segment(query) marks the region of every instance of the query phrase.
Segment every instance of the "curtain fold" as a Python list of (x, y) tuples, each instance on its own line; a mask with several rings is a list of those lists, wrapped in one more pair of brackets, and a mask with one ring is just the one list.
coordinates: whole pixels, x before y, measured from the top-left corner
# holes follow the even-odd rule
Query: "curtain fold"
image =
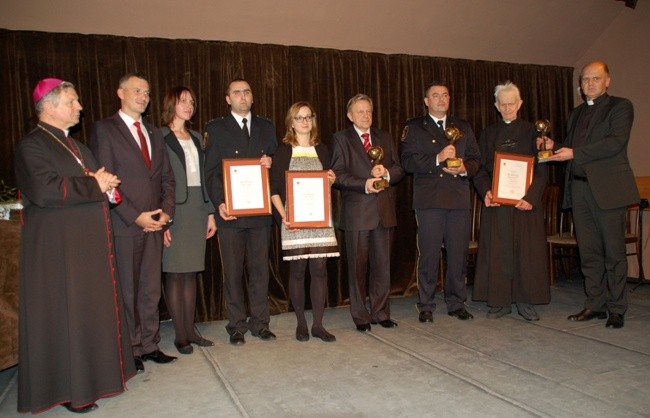
[[(179, 84), (191, 86), (197, 95), (198, 107), (193, 127), (201, 132), (208, 121), (229, 111), (224, 98), (227, 83), (234, 77), (243, 77), (251, 84), (255, 101), (253, 111), (274, 121), (279, 140), (284, 134), (283, 120), (289, 105), (300, 100), (307, 100), (315, 106), (323, 141), (328, 144), (333, 133), (348, 126), (346, 103), (349, 98), (360, 92), (368, 94), (374, 101), (374, 125), (391, 132), (397, 145), (406, 119), (426, 113), (423, 100), (425, 86), (434, 79), (449, 83), (451, 98), (450, 113), (467, 119), (472, 125), (478, 138), (482, 129), (498, 120), (499, 115), (494, 106), (493, 86), (508, 79), (520, 86), (524, 102), (520, 115), (524, 120), (550, 119), (553, 126), (552, 137), (564, 138), (565, 121), (573, 105), (572, 84), (573, 68), (405, 55), (394, 55), (302, 47), (214, 41), (183, 40), (0, 30), (0, 84), (8, 98), (0, 115), (1, 178), (14, 185), (13, 154), (15, 142), (34, 127), (36, 119), (31, 100), (31, 92), (36, 82), (45, 77), (62, 78), (75, 84), (84, 108), (82, 123), (73, 129), (73, 136), (85, 143), (92, 123), (116, 112), (119, 106), (116, 90), (119, 77), (128, 72), (140, 72), (148, 78), (152, 91), (151, 103), (147, 112), (148, 119), (159, 126), (162, 98), (169, 88)], [(392, 295), (409, 295), (416, 291), (416, 225), (411, 206), (411, 176), (397, 186), (399, 224), (396, 230), (392, 264)], [(224, 319), (225, 315), (222, 286), (222, 274), (218, 241), (211, 239), (206, 252), (206, 271), (199, 276), (197, 315), (200, 321)], [(290, 309), (286, 287), (289, 266), (281, 261), (279, 233), (276, 227), (273, 234), (269, 265), (271, 272), (270, 303), (272, 314)], [(328, 260), (329, 286), (328, 307), (348, 304), (345, 251), (341, 232), (336, 230), (342, 257)], [(562, 167), (554, 165), (551, 176), (553, 183), (561, 184)], [(333, 192), (333, 212), (336, 220), (340, 205), (338, 193)]]

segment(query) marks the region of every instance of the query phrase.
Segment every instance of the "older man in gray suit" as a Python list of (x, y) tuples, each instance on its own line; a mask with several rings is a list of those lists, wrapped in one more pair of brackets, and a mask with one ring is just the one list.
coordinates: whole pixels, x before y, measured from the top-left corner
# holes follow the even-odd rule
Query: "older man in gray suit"
[[(339, 227), (345, 234), (351, 314), (357, 329), (362, 332), (370, 331), (372, 322), (386, 328), (393, 328), (398, 324), (390, 318), (389, 300), (390, 290), (390, 260), (394, 229), (397, 224), (396, 211), (396, 192), (392, 187), (376, 188), (376, 182), (382, 178), (393, 185), (405, 177), (393, 139), (388, 132), (372, 127), (373, 102), (366, 94), (358, 94), (349, 100), (347, 107), (347, 117), (353, 123), (350, 127), (334, 134), (332, 141), (332, 168), (336, 174), (335, 186), (341, 191), (342, 204)], [(383, 148), (383, 159), (373, 164), (367, 152), (372, 146)], [(370, 310), (366, 306), (366, 283), (368, 279)]]

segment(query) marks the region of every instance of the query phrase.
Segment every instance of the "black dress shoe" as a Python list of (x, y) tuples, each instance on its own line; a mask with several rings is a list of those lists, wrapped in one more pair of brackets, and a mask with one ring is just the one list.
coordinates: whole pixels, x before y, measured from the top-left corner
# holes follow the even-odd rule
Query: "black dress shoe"
[(81, 407), (72, 407), (70, 403), (69, 402), (67, 403), (63, 403), (62, 405), (69, 411), (75, 413), (86, 413), (94, 410), (98, 408), (98, 406), (95, 402), (89, 405)]
[(257, 333), (252, 335), (266, 341), (270, 340), (274, 340), (276, 339), (276, 335), (268, 329), (264, 328), (263, 328)]
[(397, 327), (398, 325), (396, 322), (390, 319), (386, 319), (386, 320), (379, 321), (379, 325), (380, 325), (384, 328), (390, 328)]
[(310, 338), (309, 334), (307, 333), (304, 334), (297, 331), (296, 332), (296, 340), (301, 342), (305, 342), (309, 340)]
[(425, 323), (428, 322), (433, 322), (433, 316), (431, 311), (421, 311), (419, 314), (419, 322)]
[(606, 327), (609, 328), (616, 328), (614, 329), (622, 328), (624, 325), (624, 319), (623, 315), (614, 313), (610, 313), (609, 317), (606, 323)]
[(456, 310), (448, 313), (449, 316), (457, 317), (460, 320), (466, 320), (473, 319), (473, 315), (470, 313), (464, 308), (460, 308)]
[(180, 342), (174, 342), (174, 344), (178, 352), (185, 355), (192, 354), (193, 352), (193, 348), (191, 344), (187, 341), (184, 341)]
[(607, 313), (603, 312), (593, 311), (589, 309), (583, 309), (582, 311), (576, 314), (567, 316), (567, 319), (571, 321), (587, 321), (595, 318), (600, 319), (607, 319)]
[(144, 366), (142, 359), (138, 356), (137, 355), (134, 359), (136, 371), (138, 373), (144, 372), (145, 369)]
[(371, 326), (369, 323), (365, 323), (363, 324), (357, 324), (356, 327), (357, 330), (362, 332), (369, 331), (371, 330)]
[(212, 341), (199, 336), (200, 337), (192, 338), (188, 339), (189, 342), (198, 346), (205, 347), (214, 346), (214, 342)]
[(150, 360), (160, 364), (168, 363), (173, 361), (177, 359), (177, 357), (165, 355), (161, 350), (156, 350), (152, 352), (142, 355), (142, 361), (146, 361)]
[(320, 338), (322, 341), (327, 342), (334, 342), (336, 341), (336, 337), (328, 332), (324, 329), (320, 329), (316, 330), (312, 329), (312, 336), (315, 338)]
[(230, 343), (234, 345), (241, 345), (245, 344), (245, 340), (244, 335), (241, 331), (234, 331), (230, 336)]

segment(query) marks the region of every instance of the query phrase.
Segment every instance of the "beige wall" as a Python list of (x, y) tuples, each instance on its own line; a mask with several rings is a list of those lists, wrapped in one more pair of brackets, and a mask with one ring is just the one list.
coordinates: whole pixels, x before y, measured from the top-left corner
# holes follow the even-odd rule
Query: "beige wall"
[[(576, 75), (576, 82), (580, 69), (587, 63), (595, 59), (601, 59), (608, 63), (612, 79), (609, 90), (610, 94), (629, 98), (633, 103), (635, 111), (635, 117), (628, 154), (636, 176), (650, 176), (650, 78), (649, 74), (650, 64), (650, 3), (646, 0), (639, 0), (635, 10), (627, 9), (617, 17), (605, 31), (595, 38), (593, 44), (575, 61)], [(576, 98), (574, 103), (580, 103), (580, 99)], [(650, 198), (647, 194), (641, 197)]]
[(640, 0), (635, 11), (625, 7), (623, 2), (611, 0), (404, 0), (248, 0), (230, 2), (211, 0), (189, 0), (183, 9), (179, 0), (55, 0), (0, 0), (0, 29), (123, 35), (130, 36), (219, 40), (360, 50), (364, 51), (568, 66), (577, 68), (576, 74), (585, 62), (601, 58), (609, 63), (613, 79), (610, 93), (630, 98), (635, 105), (636, 117), (630, 149), (632, 166), (637, 176), (649, 176), (650, 133), (650, 85), (646, 75), (650, 66), (650, 5), (647, 0)]

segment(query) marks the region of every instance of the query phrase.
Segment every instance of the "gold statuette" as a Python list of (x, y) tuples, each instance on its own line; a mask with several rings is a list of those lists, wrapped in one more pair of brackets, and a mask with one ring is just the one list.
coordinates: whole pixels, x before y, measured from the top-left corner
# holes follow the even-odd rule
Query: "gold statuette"
[[(384, 150), (379, 146), (372, 146), (367, 152), (370, 159), (371, 159), (373, 167), (377, 165), (381, 164), (384, 156)], [(373, 187), (378, 190), (381, 190), (389, 187), (389, 183), (385, 178), (380, 178), (373, 182)]]
[[(444, 131), (445, 136), (449, 141), (452, 146), (455, 146), (455, 143), (463, 137), (462, 133), (456, 126), (452, 125), (447, 127)], [(450, 158), (445, 161), (445, 166), (448, 168), (456, 168), (461, 167), (462, 163), (460, 159), (453, 157), (455, 158)]]
[[(535, 129), (540, 133), (542, 137), (546, 137), (550, 130), (551, 125), (549, 120), (540, 120), (535, 121)], [(541, 162), (547, 161), (553, 154), (552, 150), (546, 150), (546, 143), (544, 139), (541, 144), (540, 149), (538, 153), (538, 161)]]

